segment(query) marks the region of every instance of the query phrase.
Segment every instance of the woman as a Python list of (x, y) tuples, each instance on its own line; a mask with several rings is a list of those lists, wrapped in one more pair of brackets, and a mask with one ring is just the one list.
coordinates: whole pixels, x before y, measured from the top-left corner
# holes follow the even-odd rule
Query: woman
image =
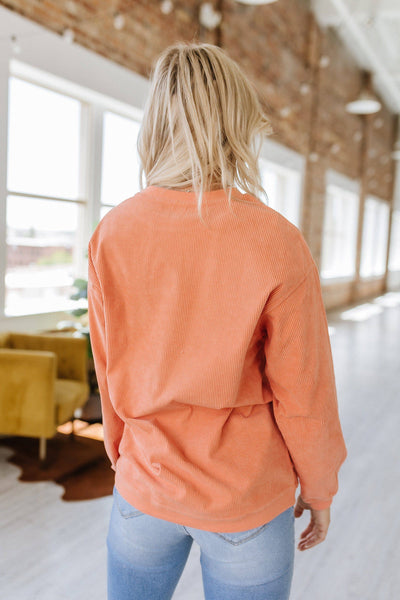
[[(289, 598), (294, 562), (294, 518), (310, 509), (310, 523), (301, 536), (300, 551), (324, 541), (330, 521), (330, 504), (338, 489), (337, 473), (347, 454), (339, 419), (330, 343), (317, 266), (299, 229), (257, 198), (263, 193), (257, 162), (263, 135), (272, 132), (269, 121), (262, 111), (255, 90), (237, 65), (219, 48), (209, 44), (179, 43), (166, 49), (156, 62), (137, 147), (148, 186), (110, 211), (99, 223), (89, 242), (89, 320), (92, 345), (102, 404), (105, 447), (115, 473), (114, 500), (107, 539), (109, 600), (170, 600), (187, 560), (194, 539), (200, 546), (204, 592), (207, 600), (283, 600)], [(295, 503), (295, 492), (299, 482), (302, 490)]]

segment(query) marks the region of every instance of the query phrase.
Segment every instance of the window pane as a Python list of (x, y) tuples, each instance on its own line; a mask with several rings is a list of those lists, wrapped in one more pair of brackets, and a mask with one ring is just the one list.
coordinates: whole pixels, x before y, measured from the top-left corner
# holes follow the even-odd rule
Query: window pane
[(57, 197), (78, 198), (79, 188), (79, 149), (80, 127), (80, 102), (76, 100), (11, 76), (9, 82), (8, 160), (7, 186), (9, 190)]
[(136, 146), (140, 123), (131, 119), (109, 112), (105, 112), (103, 124), (104, 129), (103, 138), (101, 200), (103, 204), (115, 205), (139, 192), (139, 161)]
[(68, 297), (76, 291), (72, 286), (73, 281), (77, 276), (77, 254), (79, 230), (81, 205), (70, 202), (55, 201), (9, 196), (7, 200), (7, 256), (6, 279), (6, 315), (18, 315), (78, 308), (77, 302)]
[(389, 212), (389, 207), (386, 203), (380, 202), (379, 205), (377, 228), (376, 248), (374, 266), (374, 274), (384, 274), (386, 269), (387, 248), (388, 236)]
[(268, 206), (279, 212), (289, 220), (296, 226), (299, 227), (300, 217), (300, 174), (296, 171), (280, 166), (261, 158), (259, 163), (262, 185), (268, 196)]
[(374, 237), (375, 219), (375, 207), (374, 202), (370, 199), (366, 199), (365, 203), (362, 242), (362, 249), (360, 269), (360, 276), (365, 277), (373, 274)]
[(392, 224), (391, 239), (390, 250), (389, 269), (393, 271), (400, 270), (400, 211), (398, 210), (393, 212), (392, 219)]
[(362, 277), (381, 275), (385, 274), (388, 232), (389, 210), (388, 204), (383, 201), (373, 198), (367, 198), (365, 202), (364, 221), (363, 227), (362, 248), (360, 271)]
[(275, 210), (277, 210), (278, 202), (278, 178), (276, 173), (272, 171), (265, 162), (260, 160), (260, 167), (261, 179), (262, 185), (268, 196), (268, 205)]
[(357, 195), (349, 191), (333, 185), (328, 185), (327, 188), (323, 230), (321, 262), (321, 278), (347, 277), (353, 275), (355, 270), (358, 217), (359, 200)]
[(101, 219), (114, 207), (108, 206), (101, 206), (100, 211), (100, 219)]

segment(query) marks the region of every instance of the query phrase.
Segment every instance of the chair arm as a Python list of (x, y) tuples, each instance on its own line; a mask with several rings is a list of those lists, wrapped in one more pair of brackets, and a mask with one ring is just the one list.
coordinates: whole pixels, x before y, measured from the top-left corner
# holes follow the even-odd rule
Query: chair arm
[(9, 333), (7, 332), (1, 332), (0, 335), (0, 347), (5, 348), (9, 347), (8, 346), (9, 337)]
[(30, 437), (52, 437), (56, 431), (55, 422), (55, 384), (57, 368), (57, 358), (54, 353), (0, 348), (0, 430), (1, 434), (21, 435)]
[(57, 359), (57, 376), (61, 379), (70, 379), (85, 382), (88, 380), (88, 370), (87, 366), (88, 358), (88, 343), (86, 337), (80, 337), (34, 334), (25, 334), (14, 332), (10, 332), (10, 347), (14, 348), (45, 351), (56, 353)]

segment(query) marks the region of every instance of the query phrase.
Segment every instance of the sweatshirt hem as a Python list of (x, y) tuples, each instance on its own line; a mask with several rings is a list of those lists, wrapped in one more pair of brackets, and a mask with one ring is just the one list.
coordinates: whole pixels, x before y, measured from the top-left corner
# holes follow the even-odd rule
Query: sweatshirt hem
[(127, 486), (124, 481), (119, 478), (117, 473), (115, 480), (115, 485), (118, 491), (124, 498), (128, 502), (138, 510), (148, 515), (180, 525), (208, 531), (226, 533), (244, 531), (258, 527), (270, 521), (295, 504), (295, 495), (296, 489), (293, 485), (285, 489), (273, 500), (258, 510), (246, 515), (240, 514), (236, 516), (223, 518), (219, 517), (211, 517), (210, 515), (196, 516), (183, 515), (179, 512), (167, 507), (158, 505), (151, 502), (143, 502), (143, 500), (135, 497), (132, 493), (131, 487)]

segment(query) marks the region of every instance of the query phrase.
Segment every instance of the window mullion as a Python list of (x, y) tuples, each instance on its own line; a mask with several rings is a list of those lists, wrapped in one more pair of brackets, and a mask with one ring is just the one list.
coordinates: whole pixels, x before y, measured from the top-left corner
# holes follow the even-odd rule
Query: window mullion
[(79, 197), (83, 199), (84, 203), (79, 208), (79, 229), (77, 239), (77, 250), (78, 254), (76, 258), (77, 272), (77, 276), (85, 279), (87, 272), (87, 241), (88, 237), (90, 205), (89, 198), (90, 181), (89, 172), (90, 149), (89, 144), (90, 118), (91, 107), (87, 102), (81, 102), (81, 113), (79, 138), (79, 149), (80, 153), (79, 160), (79, 178), (78, 182), (79, 190)]
[(0, 58), (0, 156), (3, 157), (0, 163), (0, 196), (3, 200), (0, 204), (0, 271), (1, 275), (0, 280), (0, 318), (4, 318), (5, 314), (5, 277), (7, 262), (7, 245), (6, 238), (7, 226), (6, 222), (7, 174), (7, 160), (8, 136), (8, 101), (9, 79), (9, 57), (6, 50)]
[(86, 169), (85, 168), (87, 196), (88, 200), (86, 227), (86, 249), (91, 236), (100, 219), (101, 199), (101, 183), (102, 161), (103, 133), (103, 107), (93, 104), (88, 111), (87, 120)]

